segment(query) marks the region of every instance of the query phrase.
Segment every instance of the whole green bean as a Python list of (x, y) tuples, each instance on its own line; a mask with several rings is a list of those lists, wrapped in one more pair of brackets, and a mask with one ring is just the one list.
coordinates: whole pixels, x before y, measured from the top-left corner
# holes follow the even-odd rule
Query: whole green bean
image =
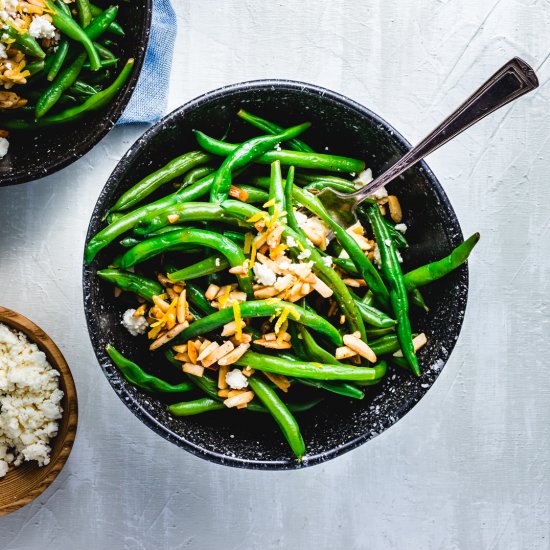
[(69, 49), (69, 44), (68, 40), (62, 40), (59, 44), (57, 49), (53, 56), (53, 61), (47, 76), (47, 81), (54, 81), (62, 67), (65, 60), (67, 56)]
[(53, 24), (58, 30), (69, 38), (82, 44), (88, 56), (92, 70), (99, 70), (101, 66), (100, 58), (89, 37), (77, 23), (60, 10), (58, 6), (54, 5), (51, 0), (44, 0), (49, 9)]
[[(276, 160), (280, 160), (281, 165), (290, 166), (294, 166), (298, 168), (316, 169), (340, 172), (355, 172), (362, 171), (365, 166), (364, 162), (354, 159), (333, 155), (328, 155), (317, 153), (306, 153), (297, 151), (283, 150), (279, 151), (276, 150), (267, 152), (260, 156), (254, 159), (254, 162), (262, 164), (270, 164)], [(226, 157), (231, 154), (241, 146), (238, 144), (233, 144), (217, 140), (208, 136), (201, 132), (196, 132), (197, 141), (202, 148), (211, 153), (219, 156)]]
[(239, 366), (249, 366), (254, 369), (297, 378), (305, 378), (317, 380), (342, 380), (364, 382), (376, 380), (381, 378), (385, 375), (386, 365), (381, 363), (372, 367), (341, 366), (299, 361), (291, 361), (273, 356), (270, 356), (248, 351), (241, 358), (237, 360), (235, 364)]
[(168, 406), (167, 408), (169, 412), (175, 416), (190, 416), (224, 409), (225, 408), (224, 404), (211, 398), (204, 397), (192, 401), (176, 403)]
[(429, 311), (429, 309), (426, 303), (422, 294), (419, 289), (416, 288), (410, 291), (410, 299), (413, 304), (427, 312)]
[(269, 198), (268, 193), (262, 190), (255, 187), (244, 184), (238, 184), (238, 190), (246, 192), (247, 196), (246, 200), (242, 201), (252, 204), (263, 204), (268, 201)]
[(365, 394), (360, 388), (352, 384), (340, 381), (321, 381), (302, 378), (296, 380), (301, 384), (316, 388), (321, 389), (340, 395), (360, 400), (364, 398)]
[[(108, 29), (111, 33), (121, 37), (125, 36), (125, 33), (122, 27), (114, 20), (108, 27)], [(105, 12), (100, 7), (90, 4), (91, 12), (93, 17), (96, 18)]]
[(269, 411), (279, 426), (296, 457), (301, 460), (306, 451), (304, 442), (298, 425), (294, 417), (274, 390), (263, 380), (257, 376), (253, 376), (249, 378), (249, 385), (257, 397)]
[[(331, 353), (327, 351), (320, 345), (317, 342), (309, 332), (304, 325), (298, 325), (298, 329), (302, 338), (303, 345), (307, 351), (307, 356), (314, 361), (321, 363), (339, 365), (341, 364)], [(294, 346), (294, 338), (293, 340), (293, 348)]]
[(28, 33), (21, 33), (13, 27), (9, 25), (3, 25), (2, 31), (8, 38), (13, 40), (17, 49), (26, 54), (43, 60), (46, 56), (46, 54), (42, 49), (36, 39)]
[(104, 34), (107, 30), (111, 30), (113, 24), (116, 24), (115, 20), (118, 13), (118, 6), (110, 6), (100, 14), (93, 19), (93, 20), (84, 30), (85, 35), (92, 41), (96, 40)]
[(286, 211), (285, 202), (285, 196), (281, 170), (281, 165), (279, 161), (274, 161), (271, 165), (271, 174), (269, 192), (269, 202), (272, 203), (268, 210), (271, 217), (276, 213), (280, 217), (280, 221), (284, 223), (286, 217), (281, 214)]
[(389, 328), (383, 328), (367, 329), (367, 335), (369, 339), (376, 339), (386, 335), (394, 333), (395, 327), (391, 327)]
[[(309, 127), (310, 123), (305, 123), (288, 129), (281, 133), (274, 136), (270, 135), (253, 138), (237, 146), (231, 150), (216, 173), (210, 195), (211, 202), (220, 203), (228, 198), (231, 184), (232, 173), (235, 169), (242, 168), (274, 147), (280, 142), (297, 136)], [(205, 135), (197, 131), (195, 133), (198, 141), (201, 142), (200, 136)]]
[(89, 1), (90, 0), (76, 0), (78, 10), (79, 20), (80, 26), (85, 29), (90, 23), (92, 19), (91, 7)]
[[(325, 336), (336, 345), (342, 345), (342, 337), (336, 328), (329, 322), (315, 313), (306, 310), (298, 305), (280, 300), (252, 300), (239, 304), (240, 313), (242, 318), (268, 317), (281, 314), (284, 308), (290, 309), (289, 319), (307, 326)], [(225, 308), (194, 322), (177, 336), (172, 343), (183, 342), (214, 330), (234, 320), (234, 313), (232, 308)]]
[[(37, 60), (39, 61), (34, 61), (30, 63), (29, 63), (25, 66), (25, 70), (27, 70), (30, 72), (31, 76), (36, 75), (44, 70), (46, 65), (44, 60)], [(28, 98), (28, 93), (27, 96)]]
[(212, 255), (194, 264), (172, 273), (168, 277), (171, 281), (176, 282), (186, 281), (202, 277), (210, 274), (228, 269), (229, 263), (223, 255)]
[(104, 61), (110, 60), (111, 61), (118, 61), (116, 55), (109, 49), (105, 46), (98, 42), (94, 42), (94, 46), (96, 49), (99, 55), (102, 60), (102, 67), (108, 66), (110, 65), (105, 65)]
[(370, 342), (369, 346), (376, 355), (384, 355), (391, 354), (399, 350), (400, 346), (398, 338), (395, 334), (388, 334)]
[(168, 393), (184, 393), (194, 388), (189, 382), (185, 382), (175, 385), (166, 382), (158, 378), (147, 373), (135, 363), (126, 358), (109, 343), (106, 347), (107, 353), (115, 365), (121, 372), (126, 380), (137, 387), (149, 392)]
[(319, 192), (327, 187), (328, 187), (342, 193), (349, 193), (353, 192), (357, 190), (351, 183), (346, 183), (321, 180), (317, 180), (317, 181), (304, 185), (304, 189), (310, 192)]
[(426, 285), (443, 277), (460, 266), (467, 260), (469, 255), (479, 240), (481, 234), (475, 233), (451, 252), (451, 254), (442, 259), (420, 267), (404, 275), (405, 284), (408, 290), (412, 290)]
[(394, 327), (397, 322), (383, 312), (372, 306), (362, 303), (358, 298), (354, 301), (364, 321), (370, 325), (379, 328), (387, 328)]
[(383, 223), (381, 214), (378, 205), (372, 205), (368, 211), (369, 217), (380, 250), (382, 271), (390, 286), (390, 300), (397, 322), (396, 333), (405, 358), (409, 363), (414, 374), (420, 377), (420, 369), (412, 341), (412, 334), (408, 312), (409, 308), (407, 291), (405, 285), (403, 276), (395, 245), (391, 239), (387, 226)]
[(210, 166), (198, 166), (190, 170), (184, 175), (183, 180), (182, 186), (184, 187), (192, 184), (213, 173), (216, 169)]
[(119, 198), (111, 209), (114, 211), (122, 211), (128, 209), (141, 201), (163, 185), (184, 174), (199, 165), (211, 161), (211, 156), (200, 151), (193, 151), (184, 154), (174, 159), (158, 170), (148, 175), (128, 190)]
[(97, 275), (101, 278), (109, 282), (124, 291), (133, 292), (148, 301), (153, 303), (153, 296), (164, 294), (164, 289), (161, 284), (156, 281), (145, 278), (132, 273), (128, 273), (109, 268), (97, 271)]
[[(237, 115), (242, 119), (248, 122), (252, 125), (267, 133), (275, 135), (275, 134), (279, 134), (284, 131), (283, 127), (252, 114), (240, 108)], [(293, 150), (305, 152), (314, 152), (314, 150), (301, 140), (295, 138), (287, 141), (288, 146)]]

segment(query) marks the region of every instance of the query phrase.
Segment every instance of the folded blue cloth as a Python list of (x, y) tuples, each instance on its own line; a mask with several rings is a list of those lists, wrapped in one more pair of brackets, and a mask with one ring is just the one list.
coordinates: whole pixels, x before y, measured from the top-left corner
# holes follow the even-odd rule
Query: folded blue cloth
[(166, 110), (168, 89), (177, 25), (175, 13), (169, 0), (153, 0), (153, 9), (150, 39), (140, 77), (131, 99), (123, 114), (117, 124), (146, 123), (154, 123), (164, 115)]

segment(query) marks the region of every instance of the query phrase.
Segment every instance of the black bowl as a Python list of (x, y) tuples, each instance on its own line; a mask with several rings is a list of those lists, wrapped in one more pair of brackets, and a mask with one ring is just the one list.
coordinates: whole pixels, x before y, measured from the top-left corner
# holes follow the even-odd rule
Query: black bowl
[(135, 61), (133, 72), (123, 88), (107, 108), (92, 113), (77, 122), (52, 128), (33, 131), (10, 132), (10, 146), (8, 154), (0, 161), (0, 187), (22, 183), (44, 177), (57, 171), (72, 163), (92, 149), (114, 126), (128, 104), (138, 80), (148, 44), (152, 11), (152, 0), (140, 0), (129, 3), (120, 2), (118, 19), (123, 25), (126, 32), (125, 37), (116, 39), (120, 49), (120, 59), (124, 60), (133, 57)]
[[(263, 415), (219, 413), (187, 418), (173, 418), (166, 410), (165, 401), (141, 392), (123, 379), (103, 350), (109, 342), (153, 373), (167, 375), (166, 367), (157, 366), (142, 339), (134, 339), (120, 324), (121, 314), (134, 300), (126, 302), (113, 298), (113, 290), (96, 277), (96, 270), (110, 261), (114, 253), (106, 249), (90, 266), (85, 266), (83, 275), (85, 311), (92, 344), (102, 369), (122, 401), (148, 426), (168, 440), (196, 455), (221, 464), (258, 469), (293, 469), (326, 461), (354, 448), (382, 432), (406, 414), (422, 397), (438, 376), (455, 344), (461, 328), (467, 297), (468, 275), (466, 266), (425, 289), (424, 294), (430, 309), (429, 314), (414, 312), (413, 327), (427, 334), (429, 344), (418, 353), (423, 373), (421, 379), (393, 370), (382, 384), (368, 389), (364, 400), (358, 401), (337, 397), (328, 399), (313, 411), (297, 415), (308, 450), (307, 456), (301, 464), (297, 463), (274, 423)], [(89, 226), (88, 239), (103, 227), (102, 217), (118, 196), (147, 174), (183, 152), (196, 148), (191, 129), (201, 129), (214, 136), (221, 136), (231, 127), (230, 142), (251, 134), (250, 129), (234, 120), (240, 106), (287, 126), (310, 120), (314, 127), (304, 137), (315, 149), (364, 158), (376, 174), (410, 148), (408, 142), (386, 122), (363, 106), (331, 91), (299, 82), (272, 80), (232, 85), (201, 96), (173, 112), (143, 135), (119, 163), (100, 195)], [(425, 163), (421, 163), (392, 186), (401, 198), (411, 248), (405, 255), (405, 268), (409, 269), (444, 256), (462, 241), (462, 233), (454, 212), (440, 184)]]

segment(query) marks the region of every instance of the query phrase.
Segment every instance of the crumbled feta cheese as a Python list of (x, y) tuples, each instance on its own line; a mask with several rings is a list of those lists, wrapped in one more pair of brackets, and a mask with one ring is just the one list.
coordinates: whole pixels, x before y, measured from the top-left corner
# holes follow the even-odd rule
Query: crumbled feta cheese
[(322, 258), (323, 263), (328, 267), (331, 267), (333, 262), (333, 258), (330, 256), (326, 256)]
[(50, 439), (56, 435), (58, 430), (57, 420), (63, 415), (60, 403), (64, 394), (59, 388), (58, 381), (59, 373), (50, 366), (44, 353), (40, 351), (36, 345), (29, 342), (25, 335), (11, 331), (7, 326), (0, 324), (0, 478), (6, 474), (10, 465), (17, 466), (23, 462), (36, 460), (40, 466), (48, 464), (50, 460)]
[(388, 193), (385, 187), (382, 187), (380, 188), (372, 194), (372, 196), (373, 198), (378, 200), (384, 198), (388, 196)]
[(359, 175), (353, 180), (356, 185), (356, 187), (362, 187), (366, 185), (372, 181), (373, 179), (372, 175), (372, 171), (369, 167), (369, 169), (366, 169), (359, 173)]
[(308, 238), (306, 238), (306, 242), (309, 246), (314, 247), (314, 245), (312, 241)]
[(5, 59), (9, 56), (7, 56), (6, 46), (5, 44), (0, 42), (0, 57), (1, 59)]
[(389, 247), (391, 244), (391, 239), (386, 239), (384, 242), (385, 245)]
[(3, 5), (5, 10), (9, 12), (16, 12), (17, 8), (18, 8), (19, 0), (4, 0)]
[(248, 380), (246, 376), (242, 374), (242, 373), (239, 369), (235, 369), (227, 372), (225, 379), (226, 383), (233, 389), (238, 390), (242, 390), (248, 386)]
[(301, 225), (307, 222), (308, 218), (305, 214), (298, 210), (296, 210), (295, 213), (296, 221), (297, 221), (299, 225)]
[(296, 248), (298, 245), (295, 239), (291, 236), (287, 236), (286, 239), (286, 243), (289, 248)]
[(396, 249), (396, 253), (399, 263), (403, 263), (403, 259), (399, 251), (397, 250)]
[(56, 30), (52, 23), (51, 23), (43, 16), (38, 16), (33, 19), (29, 27), (29, 34), (33, 37), (38, 39), (43, 38), (53, 39), (55, 36)]
[(9, 142), (6, 138), (0, 137), (0, 158), (2, 158), (7, 155), (9, 147)]
[(140, 316), (136, 317), (133, 315), (136, 310), (134, 309), (129, 309), (124, 312), (121, 324), (129, 331), (132, 336), (137, 336), (145, 333), (149, 326), (144, 316)]
[(407, 225), (404, 223), (400, 223), (395, 225), (395, 229), (403, 234), (405, 234), (407, 230)]
[(255, 280), (260, 284), (267, 286), (271, 286), (275, 283), (276, 279), (276, 275), (270, 267), (264, 264), (257, 262), (254, 265), (253, 269)]
[(300, 253), (297, 257), (300, 260), (306, 259), (310, 257), (311, 255), (311, 251), (308, 249), (306, 249), (301, 252)]
[(221, 263), (219, 256), (218, 258), (216, 258), (215, 262), (215, 266), (218, 267), (220, 267)]

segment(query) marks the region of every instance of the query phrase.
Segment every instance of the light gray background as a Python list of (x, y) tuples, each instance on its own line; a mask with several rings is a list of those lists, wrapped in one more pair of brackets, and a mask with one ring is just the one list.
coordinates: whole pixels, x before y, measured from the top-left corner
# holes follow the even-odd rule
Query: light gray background
[(239, 549), (311, 548), (328, 549), (549, 549), (550, 477), (548, 339), (550, 224), (550, 146), (549, 34), (550, 4), (547, 0), (330, 0), (277, 0), (174, 0), (179, 26), (169, 105), (170, 109), (206, 91), (231, 82), (268, 77), (284, 77), (312, 82), (348, 95), (379, 113), (415, 142), (507, 59), (518, 54), (536, 67), (542, 84), (537, 92), (505, 108), (428, 159), (454, 205), (466, 235), (481, 230), (482, 240), (472, 259), (470, 300), (460, 341), (438, 382), (416, 408), (395, 426), (365, 446), (327, 464), (291, 473), (244, 471), (213, 465), (176, 448), (147, 429), (123, 406), (98, 368), (86, 331), (81, 298), (81, 259), (86, 227), (96, 199), (113, 167), (144, 128), (116, 129), (78, 163), (42, 181), (0, 190), (0, 303), (29, 316), (56, 340), (72, 368), (79, 392), (80, 418), (78, 437), (69, 462), (53, 486), (29, 506), (0, 521), (0, 547), (15, 550), (40, 548), (65, 549), (146, 548)]

